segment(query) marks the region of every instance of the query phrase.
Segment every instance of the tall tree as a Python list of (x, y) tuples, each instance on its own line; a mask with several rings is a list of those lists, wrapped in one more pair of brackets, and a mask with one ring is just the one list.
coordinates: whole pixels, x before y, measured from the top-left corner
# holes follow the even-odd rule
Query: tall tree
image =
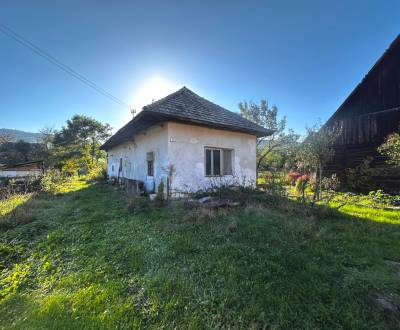
[(81, 115), (75, 115), (69, 120), (67, 120), (67, 125), (54, 135), (53, 144), (60, 152), (64, 158), (81, 157), (87, 150), (89, 147), (90, 151), (91, 162), (93, 165), (98, 148), (102, 142), (110, 136), (111, 128), (109, 124), (104, 124), (92, 118)]
[(278, 118), (278, 108), (274, 105), (270, 107), (266, 100), (261, 100), (259, 105), (252, 102), (243, 101), (239, 103), (239, 108), (241, 116), (273, 132), (270, 136), (258, 138), (257, 141), (257, 161), (256, 163), (257, 179), (259, 171), (267, 157), (273, 152), (280, 149), (282, 152), (286, 149), (289, 150), (288, 146), (296, 143), (300, 136), (290, 129), (286, 131), (286, 117)]

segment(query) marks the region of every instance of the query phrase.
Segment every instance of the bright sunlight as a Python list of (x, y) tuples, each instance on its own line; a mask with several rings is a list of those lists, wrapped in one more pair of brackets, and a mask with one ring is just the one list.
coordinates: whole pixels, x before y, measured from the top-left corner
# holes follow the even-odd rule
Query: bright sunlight
[(142, 107), (160, 99), (168, 95), (177, 90), (181, 87), (176, 83), (160, 77), (155, 77), (150, 79), (143, 82), (136, 90), (134, 94), (133, 100), (133, 104), (134, 108), (137, 112), (141, 111)]

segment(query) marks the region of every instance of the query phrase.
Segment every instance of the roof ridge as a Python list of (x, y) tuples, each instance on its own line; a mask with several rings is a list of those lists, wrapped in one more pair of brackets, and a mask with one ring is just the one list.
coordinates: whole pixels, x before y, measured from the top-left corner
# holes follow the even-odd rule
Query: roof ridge
[[(237, 117), (248, 121), (247, 119), (243, 117), (238, 113), (225, 108), (201, 96), (195, 93), (189, 89), (185, 87), (187, 91), (188, 91), (192, 93), (196, 98), (195, 99), (200, 105), (204, 106), (211, 111), (213, 111), (215, 110), (210, 107), (210, 104), (216, 107), (221, 110), (229, 113), (229, 115), (234, 115)], [(265, 128), (260, 125), (251, 121), (249, 121), (249, 122), (258, 127), (263, 128)]]
[(186, 90), (190, 90), (185, 86), (182, 87), (176, 91), (168, 95), (142, 107), (142, 111), (149, 110), (154, 107), (159, 105), (164, 102), (177, 95), (180, 93), (184, 92)]

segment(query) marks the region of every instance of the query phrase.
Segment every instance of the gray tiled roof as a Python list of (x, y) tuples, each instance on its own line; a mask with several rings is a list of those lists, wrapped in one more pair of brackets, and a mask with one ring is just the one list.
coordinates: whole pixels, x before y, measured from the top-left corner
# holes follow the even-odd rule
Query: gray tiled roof
[(230, 111), (199, 96), (185, 87), (163, 98), (144, 107), (142, 111), (132, 120), (107, 141), (101, 148), (107, 149), (124, 142), (131, 138), (145, 127), (153, 124), (158, 121), (178, 121), (196, 125), (207, 126), (227, 130), (244, 132), (258, 136), (266, 136), (272, 134), (270, 131), (242, 117), (238, 114)]

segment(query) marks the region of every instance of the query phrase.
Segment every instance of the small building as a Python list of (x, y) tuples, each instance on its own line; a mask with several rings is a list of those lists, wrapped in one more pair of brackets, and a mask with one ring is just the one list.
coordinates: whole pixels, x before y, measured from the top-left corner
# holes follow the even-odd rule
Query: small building
[(33, 177), (37, 177), (43, 175), (44, 171), (44, 166), (43, 161), (29, 161), (25, 162), (11, 165), (4, 165), (4, 164), (0, 166), (0, 178), (16, 178)]
[(342, 133), (335, 145), (335, 159), (327, 165), (325, 174), (336, 173), (343, 177), (346, 169), (358, 166), (368, 157), (372, 157), (375, 166), (386, 169), (374, 178), (378, 187), (394, 191), (399, 189), (400, 181), (400, 174), (398, 169), (385, 165), (385, 158), (377, 152), (377, 147), (382, 144), (388, 135), (399, 130), (400, 122), (400, 36), (398, 36), (357, 86), (327, 122), (325, 126), (329, 127), (338, 124), (342, 127)]
[(107, 151), (108, 159), (107, 172), (110, 178), (114, 178), (120, 182), (127, 181), (135, 182), (140, 181), (144, 183), (148, 191), (156, 190), (162, 180), (168, 191), (174, 193), (191, 192), (209, 188), (215, 185), (256, 185), (256, 138), (272, 134), (268, 130), (240, 116), (199, 96), (184, 86), (176, 92), (162, 99), (144, 107), (141, 112), (107, 141), (101, 148)]

